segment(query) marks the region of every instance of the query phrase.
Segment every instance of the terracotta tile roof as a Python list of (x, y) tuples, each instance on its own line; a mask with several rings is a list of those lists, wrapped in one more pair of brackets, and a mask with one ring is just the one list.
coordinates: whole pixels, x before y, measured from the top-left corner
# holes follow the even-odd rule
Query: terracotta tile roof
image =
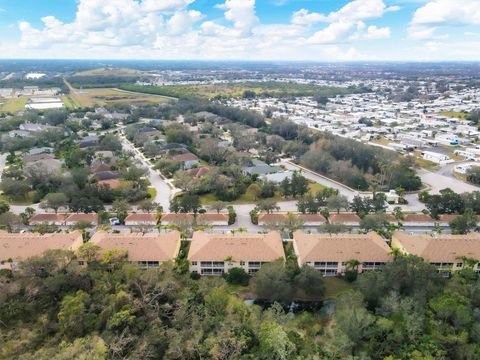
[(434, 237), (427, 234), (417, 234), (411, 235), (404, 232), (395, 232), (391, 238), (397, 240), (407, 253), (419, 256), (430, 262), (455, 262), (458, 257), (466, 256), (471, 258), (480, 259), (480, 233), (470, 233), (466, 235), (438, 235)]
[(103, 163), (101, 163), (91, 168), (92, 173), (105, 172), (111, 171), (112, 167), (110, 165)]
[(277, 232), (270, 232), (266, 234), (209, 234), (199, 231), (193, 234), (188, 257), (189, 261), (223, 261), (230, 256), (237, 261), (265, 261), (263, 262), (273, 261), (279, 258), (285, 258), (281, 235)]
[(343, 213), (339, 214), (331, 214), (328, 219), (331, 224), (337, 223), (356, 222), (360, 222), (360, 218), (357, 214), (351, 213)]
[(218, 213), (206, 213), (202, 214), (198, 214), (197, 219), (198, 222), (205, 222), (203, 223), (224, 221), (228, 222), (228, 218), (229, 218), (228, 214), (222, 213), (216, 214)]
[(57, 249), (64, 250), (77, 250), (83, 243), (82, 233), (78, 231), (67, 233), (57, 233), (41, 235), (37, 233), (8, 233), (0, 230), (0, 260), (4, 261), (9, 259), (18, 260), (22, 260), (34, 256), (38, 256), (49, 250)]
[(98, 215), (95, 213), (89, 213), (87, 214), (80, 213), (76, 214), (71, 214), (66, 220), (66, 222), (83, 222), (98, 223)]
[(192, 161), (199, 160), (197, 156), (191, 153), (185, 153), (183, 154), (179, 154), (172, 157), (172, 160), (183, 162), (188, 161)]
[(387, 214), (387, 221), (390, 222), (397, 223), (400, 221), (392, 214)]
[[(288, 214), (284, 213), (273, 213), (271, 214), (260, 214), (258, 220), (260, 222), (279, 222), (287, 220), (288, 216)], [(320, 214), (294, 214), (295, 217), (302, 221), (307, 222), (326, 222), (326, 219)]]
[(430, 223), (434, 221), (430, 215), (422, 214), (408, 214), (404, 216), (404, 218), (403, 222), (426, 222)]
[(210, 170), (208, 168), (204, 167), (197, 167), (199, 168), (195, 168), (188, 171), (188, 174), (193, 177), (198, 178), (202, 177), (209, 173)]
[(286, 214), (278, 213), (273, 213), (271, 214), (260, 214), (258, 218), (258, 221), (261, 222), (279, 222), (284, 221), (287, 219), (287, 215)]
[(133, 222), (131, 221), (138, 222), (143, 222), (156, 223), (157, 221), (157, 216), (156, 214), (142, 213), (131, 213), (125, 218), (125, 222)]
[(193, 214), (177, 213), (179, 214), (173, 213), (169, 213), (167, 214), (163, 214), (161, 218), (161, 222), (186, 222), (186, 221), (190, 222), (194, 220), (194, 218)]
[(62, 214), (48, 213), (39, 213), (41, 214), (36, 214), (31, 217), (29, 221), (30, 224), (34, 223), (53, 222), (64, 222), (66, 218), (67, 218), (69, 214)]
[(383, 238), (377, 234), (373, 232), (366, 234), (337, 234), (333, 235), (325, 234), (307, 234), (300, 231), (294, 232), (294, 247), (301, 265), (305, 262), (324, 261), (331, 261), (344, 262), (355, 259), (361, 262), (375, 261), (386, 262), (391, 260), (391, 250)]
[(301, 220), (305, 222), (326, 222), (326, 220), (324, 216), (320, 214), (297, 214), (296, 216)]
[(111, 188), (112, 189), (117, 189), (121, 187), (122, 185), (121, 181), (117, 179), (111, 179), (109, 180), (101, 180), (97, 182), (99, 186), (100, 185), (105, 185)]
[(452, 214), (444, 214), (439, 216), (439, 221), (442, 222), (449, 222), (454, 220), (460, 215)]
[(136, 233), (122, 234), (115, 234), (107, 233), (103, 231), (99, 231), (94, 234), (90, 241), (100, 246), (103, 250), (112, 249), (119, 249), (127, 251), (129, 261), (157, 261), (161, 262), (173, 260), (178, 254), (180, 246), (180, 232), (174, 231), (164, 234), (147, 233), (147, 234)]

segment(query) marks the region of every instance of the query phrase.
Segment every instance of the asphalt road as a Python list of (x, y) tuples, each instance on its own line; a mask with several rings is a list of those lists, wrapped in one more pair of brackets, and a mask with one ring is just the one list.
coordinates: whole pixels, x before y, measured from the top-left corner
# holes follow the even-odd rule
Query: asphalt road
[(149, 171), (148, 177), (151, 184), (151, 186), (155, 187), (157, 191), (154, 201), (161, 205), (163, 207), (164, 211), (168, 211), (170, 200), (177, 191), (178, 193), (178, 189), (173, 189), (161, 175), (158, 171), (153, 168), (153, 164), (147, 159), (145, 157), (139, 150), (135, 148), (133, 144), (127, 140), (125, 136), (120, 135), (120, 137), (124, 150), (135, 153), (135, 159), (140, 162), (140, 165), (147, 168)]
[(451, 188), (454, 192), (460, 193), (476, 191), (480, 191), (480, 187), (475, 186), (467, 183), (456, 178), (451, 175), (445, 175), (446, 173), (448, 174), (448, 167), (447, 170), (440, 170), (437, 172), (433, 172), (423, 169), (418, 169), (417, 174), (421, 177), (422, 181), (430, 186), (432, 194), (438, 194), (440, 190), (447, 188)]

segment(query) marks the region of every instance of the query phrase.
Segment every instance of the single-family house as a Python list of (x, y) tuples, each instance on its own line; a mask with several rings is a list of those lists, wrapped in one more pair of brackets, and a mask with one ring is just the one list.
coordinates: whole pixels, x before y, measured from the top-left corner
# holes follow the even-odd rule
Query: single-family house
[(179, 162), (182, 169), (186, 170), (190, 169), (199, 164), (199, 160), (197, 156), (189, 152), (172, 156), (172, 160)]

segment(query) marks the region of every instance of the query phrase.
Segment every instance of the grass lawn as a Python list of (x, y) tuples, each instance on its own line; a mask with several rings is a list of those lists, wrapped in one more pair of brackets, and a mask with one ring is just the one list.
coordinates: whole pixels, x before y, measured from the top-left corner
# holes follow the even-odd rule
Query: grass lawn
[(33, 203), (33, 199), (35, 195), (35, 192), (31, 191), (33, 192), (28, 193), (26, 199), (12, 199), (2, 194), (0, 196), (0, 200), (1, 200), (5, 201), (11, 205), (25, 206), (34, 204)]
[(418, 167), (431, 171), (434, 171), (439, 169), (439, 165), (435, 163), (424, 159), (419, 157), (416, 157), (415, 162)]
[(324, 299), (335, 299), (338, 295), (351, 289), (352, 289), (352, 284), (349, 283), (342, 279), (341, 279), (334, 277), (326, 277), (324, 278), (325, 290)]
[(25, 96), (21, 96), (21, 97), (10, 99), (5, 99), (5, 101), (2, 106), (1, 105), (0, 111), (7, 112), (15, 113), (24, 110), (28, 100), (29, 100), (29, 97)]
[(446, 116), (452, 118), (456, 118), (466, 120), (466, 114), (463, 112), (446, 111), (444, 112), (440, 112), (437, 114), (444, 116)]
[(66, 107), (70, 109), (81, 107), (86, 107), (101, 106), (118, 104), (141, 105), (163, 103), (173, 101), (166, 97), (158, 95), (153, 95), (133, 92), (110, 88), (76, 89), (69, 83), (65, 81), (70, 90), (70, 94), (62, 99)]
[(380, 145), (386, 146), (390, 143), (393, 142), (387, 139), (382, 137), (383, 138), (372, 140), (372, 142)]
[(326, 187), (318, 183), (310, 183), (309, 186), (309, 194), (313, 195), (314, 196), (320, 191), (324, 189)]
[(151, 195), (151, 199), (155, 199), (157, 195), (157, 192), (156, 188), (152, 187), (149, 187), (147, 191), (149, 195), (150, 194)]
[(96, 68), (98, 69), (94, 69), (78, 72), (73, 75), (75, 76), (135, 76), (142, 75), (142, 72), (137, 70), (126, 68)]

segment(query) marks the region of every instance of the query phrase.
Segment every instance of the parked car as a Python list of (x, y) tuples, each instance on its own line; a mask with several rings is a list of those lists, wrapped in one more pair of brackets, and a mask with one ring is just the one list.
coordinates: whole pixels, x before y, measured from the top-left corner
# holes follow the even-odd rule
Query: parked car
[(114, 218), (110, 218), (109, 221), (111, 226), (121, 225), (121, 223), (119, 219), (115, 217)]

